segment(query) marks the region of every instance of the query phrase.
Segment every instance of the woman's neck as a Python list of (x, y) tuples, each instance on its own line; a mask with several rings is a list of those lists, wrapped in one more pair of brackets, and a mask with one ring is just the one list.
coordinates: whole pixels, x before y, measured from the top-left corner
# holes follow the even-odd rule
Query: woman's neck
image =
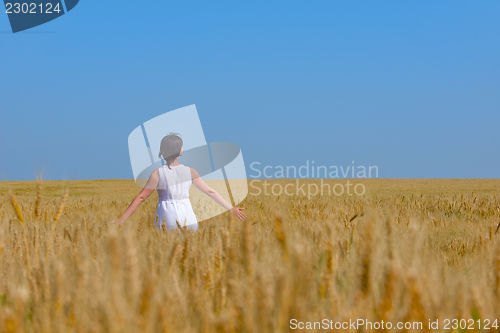
[(175, 166), (182, 165), (178, 162), (178, 158), (177, 158), (169, 165), (171, 166)]

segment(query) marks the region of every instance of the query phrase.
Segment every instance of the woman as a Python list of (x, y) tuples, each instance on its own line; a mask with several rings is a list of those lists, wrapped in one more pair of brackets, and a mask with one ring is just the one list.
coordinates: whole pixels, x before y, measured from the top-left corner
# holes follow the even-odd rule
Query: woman
[(189, 199), (189, 191), (191, 184), (227, 210), (231, 210), (234, 215), (239, 219), (246, 218), (246, 215), (242, 212), (243, 208), (234, 207), (223, 198), (214, 190), (206, 184), (195, 169), (183, 165), (178, 162), (178, 157), (182, 156), (183, 150), (182, 146), (183, 142), (178, 134), (172, 133), (163, 138), (160, 147), (159, 157), (166, 161), (165, 165), (153, 171), (146, 185), (125, 211), (120, 218), (110, 223), (115, 223), (122, 224), (139, 206), (144, 201), (153, 193), (155, 189), (158, 191), (159, 200), (155, 220), (155, 226), (161, 229), (164, 224), (168, 231), (178, 228), (177, 222), (180, 226), (186, 226), (187, 229), (196, 231), (199, 227)]

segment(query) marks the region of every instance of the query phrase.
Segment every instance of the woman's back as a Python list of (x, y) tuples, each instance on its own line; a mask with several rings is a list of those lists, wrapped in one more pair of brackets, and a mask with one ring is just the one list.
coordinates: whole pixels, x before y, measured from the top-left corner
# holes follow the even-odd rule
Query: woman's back
[(157, 188), (159, 199), (156, 216), (156, 220), (155, 225), (161, 229), (163, 225), (169, 230), (177, 228), (177, 223), (181, 226), (185, 226), (193, 230), (197, 230), (197, 221), (189, 199), (189, 190), (192, 184), (191, 171), (189, 167), (183, 165), (169, 166), (166, 165), (158, 169), (159, 173), (159, 180)]
[(181, 200), (189, 198), (189, 190), (192, 184), (191, 175), (191, 171), (189, 167), (183, 165), (171, 166), (164, 165), (163, 167), (159, 168), (159, 180), (157, 189), (160, 200)]

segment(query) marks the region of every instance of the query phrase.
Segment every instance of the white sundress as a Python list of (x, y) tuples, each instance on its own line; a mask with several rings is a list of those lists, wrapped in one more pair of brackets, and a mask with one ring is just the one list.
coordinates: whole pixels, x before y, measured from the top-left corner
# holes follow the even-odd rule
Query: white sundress
[(155, 226), (160, 229), (164, 226), (170, 231), (178, 228), (176, 220), (181, 227), (185, 227), (190, 230), (198, 230), (198, 225), (197, 220), (192, 207), (189, 197), (189, 190), (192, 184), (191, 171), (189, 167), (183, 165), (169, 166), (165, 165), (159, 168), (159, 182), (157, 188), (159, 199), (156, 213)]

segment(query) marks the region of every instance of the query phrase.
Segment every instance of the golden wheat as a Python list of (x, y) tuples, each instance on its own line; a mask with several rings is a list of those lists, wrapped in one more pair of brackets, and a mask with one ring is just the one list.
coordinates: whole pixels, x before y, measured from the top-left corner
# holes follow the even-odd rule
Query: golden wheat
[[(250, 218), (239, 222), (228, 212), (201, 223), (198, 232), (185, 231), (170, 233), (158, 230), (153, 227), (157, 195), (153, 195), (122, 227), (108, 224), (124, 210), (138, 189), (129, 181), (99, 181), (43, 182), (43, 196), (40, 183), (20, 182), (0, 182), (0, 332), (282, 332), (290, 330), (290, 321), (319, 322), (326, 318), (335, 322), (361, 319), (388, 322), (421, 321), (426, 331), (428, 320), (439, 320), (442, 328), (444, 319), (473, 320), (475, 329), (488, 318), (492, 323), (500, 316), (500, 239), (497, 232), (500, 218), (500, 181), (492, 180), (366, 180), (367, 193), (364, 197), (324, 195), (314, 197), (249, 195), (242, 204)], [(274, 181), (283, 186), (287, 181)], [(364, 328), (365, 333), (376, 329)], [(52, 220), (58, 223), (43, 223)]]

